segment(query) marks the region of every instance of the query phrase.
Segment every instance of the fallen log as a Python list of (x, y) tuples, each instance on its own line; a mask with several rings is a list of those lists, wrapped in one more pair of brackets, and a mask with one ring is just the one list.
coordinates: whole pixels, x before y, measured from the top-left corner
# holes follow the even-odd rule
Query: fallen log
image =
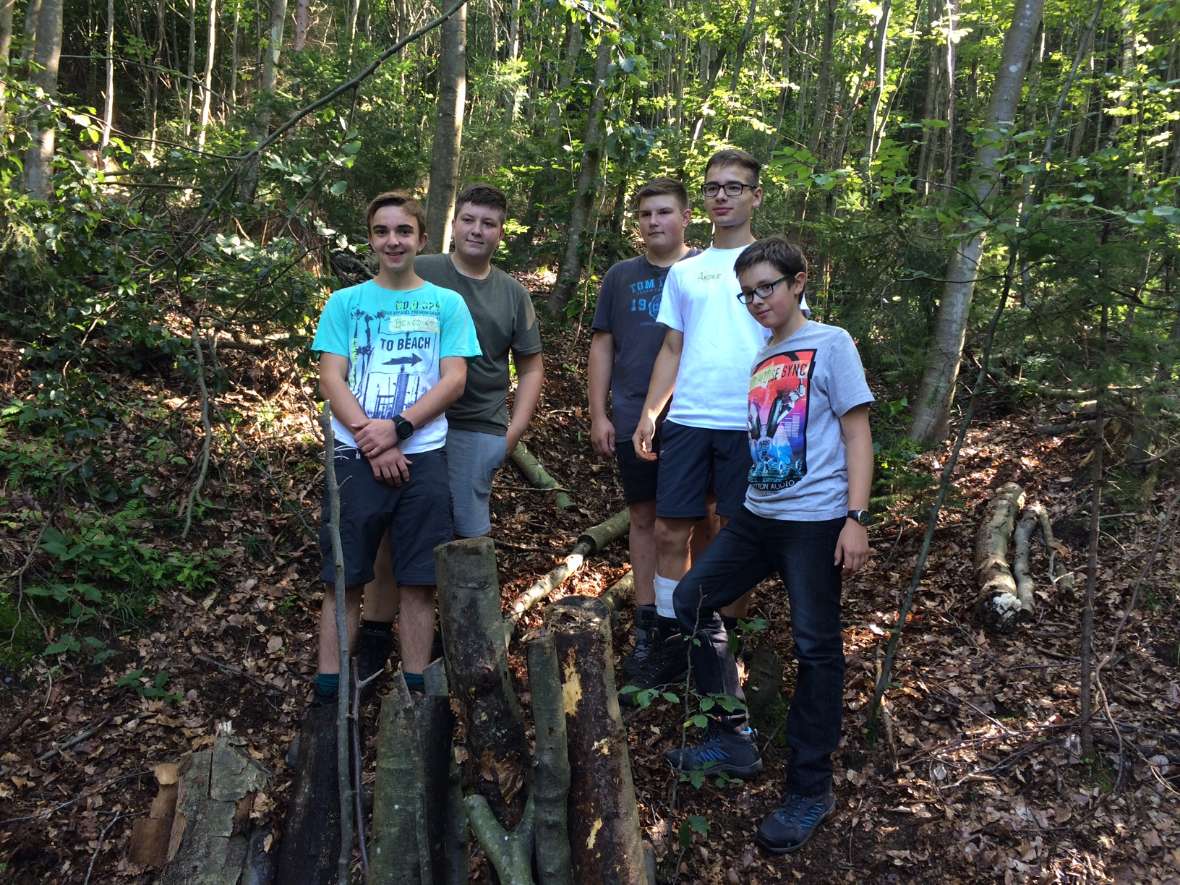
[(218, 724), (212, 748), (191, 754), (178, 766), (175, 807), (167, 851), (167, 861), (158, 881), (164, 885), (186, 885), (210, 883), (269, 882), (273, 879), (270, 856), (262, 849), (262, 833), (251, 824), (251, 815), (256, 797), (268, 788), (270, 774), (242, 750), (243, 741), (233, 736), (230, 722)]
[(507, 639), (510, 629), (501, 615), (500, 596), (493, 541), (488, 537), (454, 541), (435, 548), (439, 608), (448, 680), (452, 696), (457, 700), (468, 751), (462, 777), (466, 793), (476, 792), (485, 797), (496, 817), (508, 828), (514, 827), (523, 816), (527, 782), (531, 767), (523, 716), (512, 682), (507, 659)]
[(547, 610), (547, 628), (552, 632), (561, 669), (570, 763), (569, 826), (573, 879), (580, 883), (624, 883), (644, 885), (648, 880), (627, 743), (615, 686), (609, 610), (601, 600), (589, 597), (565, 597)]
[(611, 611), (612, 616), (616, 615), (619, 609), (634, 601), (634, 572), (628, 571), (604, 590), (599, 597), (608, 607)]
[(587, 556), (599, 551), (626, 532), (629, 526), (629, 511), (625, 508), (603, 522), (586, 529), (579, 537), (569, 555), (556, 567), (524, 591), (513, 604), (510, 618), (513, 625), (535, 604), (548, 596), (582, 567)]
[(1009, 544), (1016, 518), (1024, 504), (1024, 491), (1017, 483), (1005, 483), (987, 505), (976, 534), (974, 561), (976, 580), (979, 591), (977, 602), (977, 612), (984, 626), (998, 632), (1009, 632), (1015, 628), (1019, 620), (1031, 615), (1031, 609), (1026, 610), (1018, 594), (1009, 559)]
[(518, 442), (511, 453), (510, 458), (523, 475), (535, 488), (554, 491), (554, 502), (559, 510), (568, 510), (576, 507), (566, 490), (550, 475), (536, 458), (527, 449), (522, 442)]

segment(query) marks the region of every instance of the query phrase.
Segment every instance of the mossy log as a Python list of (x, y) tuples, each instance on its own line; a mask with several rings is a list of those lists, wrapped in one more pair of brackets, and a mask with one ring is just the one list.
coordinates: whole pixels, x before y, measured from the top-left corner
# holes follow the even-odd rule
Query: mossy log
[(518, 442), (511, 453), (510, 458), (530, 484), (539, 489), (554, 491), (554, 504), (561, 510), (573, 509), (577, 507), (565, 489), (550, 475), (536, 458), (527, 449), (522, 442)]
[(609, 608), (599, 599), (589, 597), (567, 597), (554, 604), (547, 612), (547, 628), (553, 633), (562, 676), (562, 694), (568, 737), (570, 771), (569, 824), (573, 878), (577, 883), (610, 883), (614, 885), (646, 885), (647, 873), (625, 730), (617, 700), (611, 643)]
[(512, 683), (507, 658), (508, 629), (501, 615), (500, 594), (492, 539), (484, 537), (451, 542), (435, 548), (439, 607), (448, 679), (452, 697), (457, 700), (468, 751), (463, 773), (464, 791), (482, 794), (501, 823), (510, 830), (519, 822), (524, 812), (527, 783), (531, 766), (522, 712)]
[(251, 814), (257, 795), (266, 790), (270, 782), (270, 774), (243, 750), (243, 741), (233, 736), (229, 723), (218, 724), (213, 748), (193, 753), (179, 765), (175, 808), (167, 855), (168, 861), (158, 881), (164, 885), (237, 885), (241, 882), (269, 882), (272, 877), (270, 857), (262, 851), (260, 834), (251, 826)]
[(1008, 632), (1014, 629), (1019, 621), (1030, 614), (1019, 597), (1009, 558), (1010, 542), (1016, 518), (1024, 504), (1025, 497), (1023, 489), (1017, 483), (1005, 483), (987, 505), (984, 515), (977, 529), (974, 556), (975, 577), (979, 590), (977, 610), (985, 627), (1000, 632)]

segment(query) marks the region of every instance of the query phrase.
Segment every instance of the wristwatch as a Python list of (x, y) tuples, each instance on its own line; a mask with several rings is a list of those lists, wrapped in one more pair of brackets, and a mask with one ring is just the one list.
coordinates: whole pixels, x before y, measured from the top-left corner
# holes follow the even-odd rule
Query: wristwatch
[(401, 415), (397, 415), (392, 419), (393, 421), (398, 441), (401, 442), (411, 437), (415, 429), (413, 424)]
[(873, 518), (870, 512), (866, 509), (854, 509), (847, 512), (847, 518), (855, 521), (862, 526), (867, 526), (872, 523)]

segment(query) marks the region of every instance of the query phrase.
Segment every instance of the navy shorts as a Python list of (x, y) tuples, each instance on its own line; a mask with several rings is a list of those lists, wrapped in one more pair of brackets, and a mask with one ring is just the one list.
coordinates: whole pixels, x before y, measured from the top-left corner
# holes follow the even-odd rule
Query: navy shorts
[(657, 500), (657, 482), (659, 467), (659, 461), (645, 461), (636, 454), (632, 440), (628, 437), (624, 441), (616, 442), (616, 457), (625, 501), (628, 505)]
[(679, 425), (669, 420), (662, 424), (658, 464), (657, 517), (699, 520), (707, 515), (707, 498), (710, 491), (715, 494), (717, 515), (731, 519), (741, 511), (744, 502), (751, 463), (748, 432), (741, 430), (716, 430)]
[[(340, 529), (345, 567), (346, 587), (357, 587), (370, 582), (374, 576), (373, 564), (382, 538), (388, 532), (394, 577), (400, 586), (434, 586), (436, 582), (433, 551), (436, 546), (454, 539), (446, 456), (444, 449), (407, 455), (410, 465), (410, 481), (397, 487), (375, 479), (369, 462), (357, 450), (337, 443), (335, 469), (340, 494)], [(322, 508), (320, 538), (322, 560), (321, 579), (329, 585), (335, 582), (334, 556), (328, 531), (329, 503), (325, 484)]]

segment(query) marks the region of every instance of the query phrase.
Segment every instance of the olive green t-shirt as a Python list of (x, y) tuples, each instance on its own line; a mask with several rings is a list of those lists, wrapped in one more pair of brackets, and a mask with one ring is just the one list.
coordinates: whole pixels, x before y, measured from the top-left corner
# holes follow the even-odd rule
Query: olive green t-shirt
[(542, 346), (536, 314), (528, 291), (510, 275), (495, 267), (484, 280), (468, 277), (456, 269), (449, 255), (436, 254), (416, 257), (415, 270), (420, 277), (436, 285), (460, 292), (473, 318), (482, 354), (468, 360), (467, 381), (464, 393), (446, 412), (449, 427), (504, 436), (508, 420), (506, 397), (509, 384), (508, 351), (521, 357), (541, 352)]

